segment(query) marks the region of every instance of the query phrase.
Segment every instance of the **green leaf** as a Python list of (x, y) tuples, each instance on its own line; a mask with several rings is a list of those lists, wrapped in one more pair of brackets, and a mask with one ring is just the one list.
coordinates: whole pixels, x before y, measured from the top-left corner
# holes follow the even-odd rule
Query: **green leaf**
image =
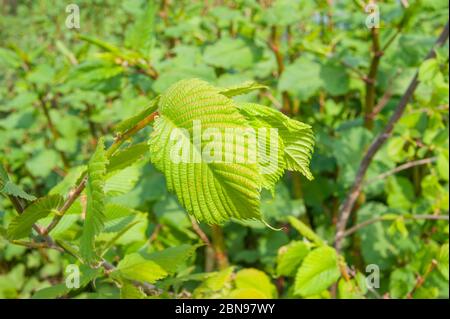
[(107, 161), (103, 137), (98, 142), (96, 150), (89, 161), (87, 170), (88, 174), (87, 178), (86, 189), (87, 198), (86, 215), (80, 245), (80, 252), (82, 257), (88, 262), (92, 262), (96, 260), (95, 245), (95, 238), (101, 231), (103, 229), (105, 217), (104, 212), (104, 206), (105, 194), (104, 190), (106, 169)]
[(437, 59), (428, 59), (422, 63), (419, 69), (419, 80), (426, 83), (429, 82), (437, 77), (440, 72), (440, 68), (439, 63)]
[(277, 267), (276, 272), (278, 276), (290, 276), (294, 275), (304, 258), (309, 252), (309, 248), (306, 243), (298, 241), (294, 241), (287, 245), (280, 248), (278, 252), (277, 261)]
[(7, 234), (10, 239), (20, 239), (26, 237), (30, 234), (32, 226), (39, 220), (49, 215), (52, 210), (58, 209), (63, 203), (63, 198), (59, 195), (50, 195), (38, 199), (29, 205), (23, 212), (23, 213), (15, 217), (11, 222), (8, 228)]
[(167, 276), (168, 272), (155, 262), (147, 259), (139, 253), (133, 253), (127, 255), (120, 261), (114, 274), (123, 278), (131, 280), (136, 280), (145, 282), (152, 283)]
[(36, 199), (36, 197), (27, 193), (21, 189), (18, 185), (15, 184), (8, 180), (0, 191), (2, 193), (13, 196), (22, 198), (26, 200), (31, 201)]
[(358, 272), (355, 278), (347, 281), (343, 278), (340, 279), (338, 285), (338, 293), (340, 299), (363, 299), (365, 294), (366, 286), (365, 278), (362, 274)]
[(314, 138), (312, 130), (310, 126), (301, 122), (291, 119), (285, 115), (278, 111), (268, 107), (251, 103), (239, 103), (238, 105), (241, 112), (250, 121), (254, 119), (258, 120), (263, 127), (271, 127), (278, 130), (278, 134), (281, 138), (283, 143), (284, 159), (286, 163), (286, 169), (293, 171), (299, 171), (310, 180), (313, 178), (309, 168), (314, 145)]
[(292, 226), (293, 227), (302, 235), (317, 245), (320, 246), (324, 245), (323, 241), (319, 236), (300, 220), (292, 216), (289, 216), (288, 219)]
[(259, 270), (251, 268), (243, 269), (236, 273), (235, 284), (237, 289), (253, 289), (263, 295), (263, 297), (270, 299), (277, 297), (277, 291), (275, 286), (271, 282), (269, 277), (263, 272)]
[(124, 227), (110, 240), (103, 245), (101, 249), (102, 253), (99, 255), (102, 256), (116, 243), (117, 239), (118, 240), (127, 232), (134, 226), (139, 223), (141, 222), (139, 221), (135, 221), (130, 223)]
[(130, 129), (140, 122), (142, 120), (157, 110), (158, 105), (159, 97), (157, 97), (151, 101), (148, 106), (147, 106), (139, 113), (127, 119), (126, 119), (119, 123), (114, 127), (114, 131), (118, 133), (123, 133)]
[(443, 276), (448, 282), (449, 276), (449, 243), (442, 245), (438, 258), (438, 269)]
[(260, 53), (258, 49), (248, 41), (241, 38), (234, 38), (224, 37), (207, 47), (204, 53), (204, 63), (212, 65), (217, 67), (238, 69), (239, 70), (250, 68)]
[(278, 91), (286, 91), (299, 98), (300, 100), (305, 101), (315, 95), (322, 86), (323, 82), (320, 76), (320, 65), (317, 63), (305, 57), (301, 57), (292, 64), (287, 66), (285, 70), (282, 74), (278, 83)]
[(322, 246), (310, 252), (305, 258), (297, 273), (295, 280), (295, 294), (303, 296), (309, 296), (321, 293), (332, 284), (337, 281), (340, 275), (336, 251), (332, 248), (327, 246)]
[(9, 195), (22, 198), (26, 200), (32, 201), (33, 200), (37, 198), (32, 195), (30, 195), (24, 191), (17, 185), (10, 181), (9, 177), (6, 171), (3, 166), (3, 165), (0, 164), (0, 193), (2, 193), (6, 195)]
[(234, 96), (246, 94), (255, 90), (266, 89), (268, 89), (268, 87), (264, 85), (252, 81), (248, 81), (241, 84), (224, 88), (219, 93), (224, 95), (230, 98)]
[(347, 73), (347, 69), (343, 66), (339, 64), (327, 63), (321, 66), (320, 76), (324, 84), (323, 85), (325, 89), (329, 94), (333, 96), (344, 95), (349, 91), (350, 79)]
[(135, 165), (129, 166), (119, 171), (115, 171), (108, 175), (105, 183), (104, 188), (105, 193), (109, 196), (116, 196), (128, 193), (134, 188), (140, 176), (141, 172), (140, 168)]
[(79, 165), (81, 166), (72, 167), (67, 173), (67, 174), (62, 181), (61, 181), (57, 184), (50, 190), (49, 194), (65, 194), (70, 191), (71, 187), (79, 183), (80, 178), (82, 175), (86, 170), (86, 165)]
[(101, 274), (101, 269), (91, 269), (85, 266), (81, 266), (80, 273), (80, 284), (79, 288), (71, 288), (67, 287), (66, 283), (59, 284), (48, 287), (42, 289), (37, 291), (32, 297), (32, 299), (52, 299), (61, 297), (68, 294), (73, 290), (77, 289), (81, 289), (85, 287), (93, 280)]
[(120, 290), (120, 298), (123, 299), (141, 299), (145, 298), (146, 295), (137, 287), (130, 282), (126, 281), (122, 284), (122, 286)]
[(228, 293), (231, 288), (231, 281), (234, 267), (229, 267), (225, 269), (218, 272), (208, 274), (211, 275), (205, 280), (194, 290), (193, 295), (194, 298), (222, 298), (227, 297)]
[(158, 280), (162, 279), (175, 272), (177, 269), (186, 259), (190, 257), (198, 246), (182, 245), (181, 246), (169, 248), (162, 251), (148, 254), (146, 253), (134, 253), (126, 255), (124, 259), (120, 261), (114, 275), (131, 280), (135, 280), (153, 283)]
[[(215, 129), (221, 136), (225, 136), (225, 129), (244, 130), (250, 128), (243, 116), (239, 114), (232, 100), (218, 93), (217, 89), (200, 80), (194, 79), (180, 81), (169, 88), (161, 97), (159, 110), (160, 115), (155, 121), (150, 143), (151, 159), (155, 166), (165, 174), (169, 191), (174, 191), (183, 207), (198, 219), (211, 223), (221, 223), (233, 217), (240, 219), (260, 218), (259, 203), (259, 193), (261, 186), (261, 179), (257, 165), (252, 163), (234, 163), (237, 161), (206, 161), (205, 156), (205, 143), (199, 144), (194, 138), (194, 123), (200, 124), (202, 132), (208, 128)], [(252, 145), (245, 144), (245, 138), (240, 141), (232, 141), (225, 139), (222, 144), (212, 140), (207, 145), (221, 149), (223, 154), (230, 154), (234, 157), (237, 149), (242, 153), (251, 152)], [(174, 150), (178, 144), (186, 157), (178, 159), (173, 157), (178, 155)], [(176, 146), (170, 136), (175, 133), (178, 140)]]
[(118, 152), (110, 158), (107, 168), (108, 173), (116, 170), (123, 169), (131, 165), (138, 160), (142, 158), (146, 154), (149, 149), (147, 142), (138, 143)]
[(147, 1), (147, 4), (141, 15), (138, 17), (135, 23), (130, 30), (126, 35), (126, 39), (125, 44), (130, 48), (137, 51), (141, 52), (145, 58), (148, 58), (151, 50), (154, 43), (154, 25), (156, 9), (156, 4), (152, 1)]
[(202, 245), (192, 245), (182, 244), (182, 245), (175, 247), (168, 248), (164, 250), (155, 252), (148, 254), (148, 258), (152, 260), (158, 264), (163, 268), (170, 274), (174, 273), (179, 267), (183, 262), (193, 255), (196, 249)]

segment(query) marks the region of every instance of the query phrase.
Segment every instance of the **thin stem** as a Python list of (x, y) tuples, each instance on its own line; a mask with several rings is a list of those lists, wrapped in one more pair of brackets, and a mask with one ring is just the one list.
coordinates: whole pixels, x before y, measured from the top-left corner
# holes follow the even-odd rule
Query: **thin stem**
[(372, 114), (375, 104), (376, 92), (376, 79), (380, 62), (383, 52), (380, 48), (379, 32), (379, 28), (371, 28), (372, 48), (372, 58), (368, 75), (367, 76), (366, 86), (365, 107), (365, 127), (371, 131), (373, 127), (373, 119), (370, 115)]
[[(47, 122), (47, 124), (53, 137), (55, 143), (60, 137), (59, 133), (54, 125), (54, 124), (47, 106), (45, 99), (39, 94), (39, 105), (40, 105), (42, 109)], [(69, 162), (65, 153), (59, 150), (57, 150), (60, 156), (64, 166), (64, 169), (67, 170), (70, 168)], [(37, 91), (36, 85), (33, 84), (33, 88)]]
[[(370, 225), (378, 222), (387, 221), (392, 221), (392, 217), (388, 217), (380, 216), (381, 217), (377, 217), (370, 219), (369, 219), (354, 226), (348, 229), (343, 233), (342, 234), (340, 238), (343, 238), (353, 234), (354, 233), (363, 228)], [(449, 220), (449, 216), (445, 215), (413, 215), (409, 216), (405, 215), (407, 216), (398, 216), (405, 219), (414, 220)]]
[[(335, 246), (338, 251), (340, 251), (342, 243), (342, 235), (345, 231), (346, 225), (357, 199), (361, 192), (363, 182), (368, 169), (375, 155), (390, 136), (395, 126), (402, 116), (406, 107), (406, 106), (412, 97), (419, 83), (418, 78), (418, 73), (416, 73), (398, 104), (388, 123), (382, 132), (377, 137), (368, 149), (360, 164), (357, 174), (350, 191), (341, 207), (339, 219), (336, 227)], [(442, 46), (447, 41), (449, 34), (449, 23), (448, 21), (437, 40), (435, 46)], [(433, 58), (436, 54), (433, 47), (428, 54), (425, 59), (426, 60)]]
[[(44, 234), (49, 234), (51, 230), (55, 228), (65, 213), (79, 196), (85, 188), (87, 180), (87, 173), (85, 172), (83, 176), (81, 181), (70, 194), (57, 215), (53, 219), (49, 225), (44, 231)], [(122, 135), (119, 135), (114, 142), (108, 149), (106, 153), (107, 158), (110, 158), (119, 148), (123, 143), (154, 120), (158, 112), (154, 112), (139, 122), (132, 128), (127, 131)]]
[(377, 176), (366, 182), (364, 183), (367, 185), (376, 182), (376, 181), (384, 179), (389, 176), (397, 173), (404, 170), (408, 169), (412, 167), (423, 165), (430, 164), (436, 161), (438, 159), (435, 157), (430, 157), (432, 158), (427, 158), (419, 160), (408, 162), (388, 171)]
[(434, 259), (433, 259), (427, 268), (424, 275), (423, 276), (419, 274), (416, 280), (416, 283), (412, 290), (407, 294), (407, 298), (410, 299), (414, 298), (413, 297), (413, 295), (425, 282), (430, 273), (437, 267), (438, 263), (438, 261)]

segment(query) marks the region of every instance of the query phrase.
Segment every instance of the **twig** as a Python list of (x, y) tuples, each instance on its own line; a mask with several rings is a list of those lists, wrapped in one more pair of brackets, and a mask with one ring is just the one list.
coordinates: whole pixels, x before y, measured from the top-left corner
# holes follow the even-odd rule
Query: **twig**
[(378, 102), (374, 107), (372, 113), (368, 115), (372, 120), (382, 111), (389, 101), (392, 96), (392, 86), (394, 78), (400, 73), (398, 71), (394, 76), (390, 78), (388, 82), (386, 91), (385, 92)]
[(200, 227), (199, 225), (193, 216), (189, 216), (192, 226), (193, 229), (199, 237), (206, 245), (211, 247), (212, 246), (210, 241), (208, 237)]
[[(348, 229), (343, 233), (342, 234), (340, 238), (343, 238), (348, 236), (367, 226), (378, 222), (385, 221), (392, 221), (392, 219), (389, 215), (389, 218), (382, 216), (378, 217), (377, 217), (370, 219), (369, 219), (354, 226)], [(400, 216), (402, 215), (398, 216), (401, 217), (405, 219), (416, 220), (449, 220), (449, 216), (445, 215), (422, 215)]]
[(373, 125), (373, 118), (369, 116), (372, 114), (375, 105), (376, 91), (376, 79), (380, 62), (383, 52), (380, 47), (379, 32), (379, 28), (371, 28), (372, 48), (372, 58), (368, 75), (367, 76), (366, 86), (365, 107), (365, 127), (372, 131)]
[[(340, 251), (342, 242), (342, 236), (355, 203), (361, 191), (363, 180), (370, 164), (376, 154), (390, 136), (395, 126), (401, 117), (407, 105), (419, 83), (418, 78), (418, 73), (416, 72), (406, 91), (399, 102), (387, 125), (370, 146), (361, 162), (354, 182), (351, 189), (346, 198), (340, 210), (340, 216), (336, 228), (335, 246), (338, 251)], [(449, 34), (449, 23), (447, 22), (436, 43), (436, 46), (442, 46), (447, 41)], [(432, 58), (436, 54), (433, 47), (425, 58), (425, 60)]]
[[(54, 218), (47, 228), (43, 229), (36, 225), (33, 225), (33, 229), (41, 236), (45, 243), (39, 243), (39, 248), (43, 247), (58, 250), (58, 251), (68, 253), (76, 258), (72, 253), (56, 243), (50, 235), (47, 234), (55, 227), (61, 219), (64, 213), (70, 208), (73, 203), (79, 196), (85, 187), (87, 179), (86, 173), (82, 180), (73, 191), (71, 191), (67, 199), (58, 213)], [(127, 139), (153, 121), (158, 112), (154, 112), (142, 120), (135, 126), (119, 137), (116, 140), (106, 152), (107, 156), (110, 157), (123, 143)], [(15, 196), (9, 196), (16, 210), (20, 214), (24, 211), (24, 207), (21, 202), (20, 199)], [(156, 287), (144, 282), (134, 282), (134, 284), (140, 287), (147, 292), (154, 291)], [(116, 268), (106, 260), (102, 260), (100, 266), (104, 268), (108, 274)], [(30, 246), (36, 246), (35, 244), (21, 241), (16, 241), (17, 244), (21, 244)]]
[(366, 182), (364, 183), (367, 185), (383, 179), (389, 176), (397, 173), (404, 170), (408, 169), (412, 167), (429, 164), (434, 162), (438, 159), (435, 157), (430, 157), (432, 158), (427, 158), (419, 160), (408, 162), (388, 171), (377, 176)]
[(407, 298), (410, 299), (412, 299), (414, 294), (425, 282), (430, 273), (436, 268), (438, 264), (437, 260), (433, 259), (425, 272), (426, 273), (422, 276), (419, 274), (417, 278), (416, 283), (412, 290), (407, 294)]
[[(44, 231), (44, 234), (49, 234), (52, 229), (57, 225), (65, 213), (79, 196), (84, 189), (86, 185), (87, 179), (87, 173), (85, 172), (80, 183), (76, 187), (75, 189), (70, 192), (70, 194), (65, 202), (62, 207), (52, 221)], [(119, 135), (116, 139), (114, 143), (110, 146), (106, 152), (106, 155), (108, 158), (112, 156), (119, 147), (127, 140), (132, 136), (152, 122), (157, 114), (157, 112), (154, 112), (139, 122), (132, 128), (127, 131), (122, 135)]]

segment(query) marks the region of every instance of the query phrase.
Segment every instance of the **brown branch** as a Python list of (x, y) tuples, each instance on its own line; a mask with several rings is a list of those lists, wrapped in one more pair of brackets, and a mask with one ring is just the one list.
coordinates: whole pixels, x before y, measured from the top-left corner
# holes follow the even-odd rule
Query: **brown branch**
[(423, 276), (419, 274), (417, 277), (415, 286), (413, 288), (407, 295), (408, 300), (409, 299), (412, 299), (414, 294), (425, 282), (430, 273), (437, 267), (438, 263), (438, 261), (434, 259), (433, 258), (430, 264), (427, 268), (424, 275)]
[[(416, 72), (406, 91), (399, 102), (387, 125), (370, 146), (360, 164), (357, 174), (350, 191), (341, 207), (339, 219), (337, 223), (336, 230), (335, 246), (338, 251), (340, 251), (342, 242), (342, 234), (344, 233), (346, 225), (358, 197), (361, 191), (363, 181), (369, 166), (375, 155), (390, 136), (395, 126), (403, 114), (407, 104), (412, 97), (419, 83), (418, 78), (418, 73)], [(447, 22), (436, 43), (436, 46), (442, 46), (447, 41), (449, 34), (449, 23)], [(435, 57), (434, 46), (425, 58), (425, 60)]]
[[(280, 51), (280, 47), (279, 38), (276, 26), (271, 26), (271, 32), (269, 42), (269, 47), (273, 52), (275, 56), (277, 63), (277, 75), (279, 80), (285, 68), (283, 56)], [(283, 102), (282, 109), (283, 113), (288, 115), (291, 113), (290, 98), (288, 92), (282, 91), (282, 98)]]
[(391, 175), (395, 174), (399, 172), (416, 166), (429, 164), (434, 162), (438, 159), (435, 157), (430, 157), (432, 158), (427, 158), (419, 160), (408, 162), (388, 171), (377, 176), (366, 182), (364, 183), (367, 185), (383, 179)]
[(379, 28), (371, 28), (372, 48), (372, 58), (368, 75), (367, 76), (366, 86), (365, 107), (365, 127), (371, 131), (373, 127), (373, 118), (369, 116), (372, 114), (375, 105), (376, 93), (376, 79), (380, 62), (383, 52), (380, 48), (379, 32)]
[(192, 227), (195, 232), (204, 243), (208, 246), (212, 246), (210, 241), (208, 237), (200, 227), (199, 225), (193, 216), (189, 215)]

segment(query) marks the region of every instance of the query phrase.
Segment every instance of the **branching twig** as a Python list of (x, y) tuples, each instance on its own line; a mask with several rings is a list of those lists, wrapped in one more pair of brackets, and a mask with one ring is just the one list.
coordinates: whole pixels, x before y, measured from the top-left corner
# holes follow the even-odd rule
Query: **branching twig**
[[(348, 236), (367, 226), (378, 222), (385, 221), (392, 221), (392, 219), (390, 215), (389, 218), (388, 218), (381, 216), (380, 217), (376, 217), (371, 219), (369, 219), (348, 229), (343, 233), (342, 234), (340, 238), (343, 238)], [(445, 215), (421, 215), (401, 216), (401, 215), (398, 217), (403, 217), (404, 219), (417, 220), (449, 220), (449, 216)]]
[(365, 185), (367, 185), (377, 181), (380, 180), (384, 179), (389, 176), (395, 174), (399, 172), (416, 166), (429, 164), (434, 162), (438, 159), (435, 157), (430, 157), (432, 158), (427, 158), (419, 160), (408, 162), (388, 171), (377, 176), (366, 182), (365, 181)]
[[(87, 180), (86, 171), (80, 183), (71, 191), (65, 202), (62, 207), (49, 225), (44, 231), (44, 234), (49, 234), (52, 229), (57, 225), (65, 213), (79, 196), (85, 188)], [(139, 122), (132, 128), (127, 131), (122, 135), (119, 135), (116, 139), (114, 143), (110, 146), (106, 152), (106, 155), (108, 158), (112, 156), (119, 147), (127, 140), (132, 136), (152, 122), (157, 114), (157, 112), (154, 112)]]
[[(335, 246), (338, 251), (340, 251), (342, 242), (342, 236), (355, 203), (361, 191), (364, 178), (369, 166), (378, 150), (379, 150), (390, 136), (395, 126), (403, 114), (407, 104), (411, 98), (419, 83), (417, 71), (416, 73), (398, 104), (387, 125), (370, 146), (362, 160), (360, 165), (354, 182), (350, 191), (341, 207), (339, 219), (336, 228)], [(449, 34), (449, 23), (447, 22), (436, 43), (436, 46), (442, 46), (447, 41)], [(434, 46), (428, 54), (425, 60), (429, 59), (435, 56)]]
[[(44, 241), (43, 243), (38, 243), (18, 241), (12, 242), (14, 243), (30, 247), (55, 249), (61, 252), (68, 253), (76, 258), (71, 252), (62, 246), (57, 244), (49, 234), (52, 229), (54, 229), (66, 211), (70, 208), (73, 203), (81, 194), (85, 187), (87, 179), (86, 172), (81, 181), (70, 194), (62, 207), (47, 228), (43, 229), (36, 225), (33, 225), (33, 228)], [(122, 135), (118, 136), (115, 141), (106, 152), (107, 157), (111, 157), (120, 146), (128, 139), (136, 133), (152, 122), (157, 114), (157, 112), (154, 112), (139, 122), (132, 128), (127, 131)], [(9, 196), (16, 210), (20, 214), (24, 211), (24, 207), (19, 198), (15, 196)], [(134, 284), (142, 288), (147, 293), (156, 291), (154, 286), (144, 282), (134, 282)], [(100, 266), (104, 268), (107, 274), (114, 271), (115, 267), (107, 261), (103, 259)]]

